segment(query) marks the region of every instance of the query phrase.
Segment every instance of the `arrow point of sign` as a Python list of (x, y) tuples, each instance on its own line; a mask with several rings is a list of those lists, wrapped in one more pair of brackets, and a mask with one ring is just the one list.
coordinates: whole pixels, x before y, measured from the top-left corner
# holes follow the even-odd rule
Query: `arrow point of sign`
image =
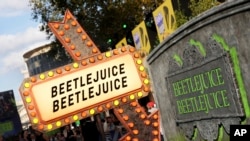
[(66, 50), (71, 56), (74, 60), (81, 60), (86, 58), (100, 53), (99, 49), (98, 48), (90, 38), (88, 35), (78, 22), (74, 17), (69, 10), (66, 10), (63, 22), (49, 22), (48, 25), (49, 26), (51, 30), (62, 44), (65, 48)]
[(142, 141), (140, 140), (149, 141), (160, 141), (160, 120), (159, 111), (157, 110), (149, 115), (145, 112), (144, 108), (140, 106), (140, 104), (136, 101), (134, 101), (130, 103), (114, 109), (114, 112), (117, 117), (121, 122), (127, 130), (129, 132), (119, 139), (119, 141), (131, 141), (129, 140), (137, 141), (135, 140)]

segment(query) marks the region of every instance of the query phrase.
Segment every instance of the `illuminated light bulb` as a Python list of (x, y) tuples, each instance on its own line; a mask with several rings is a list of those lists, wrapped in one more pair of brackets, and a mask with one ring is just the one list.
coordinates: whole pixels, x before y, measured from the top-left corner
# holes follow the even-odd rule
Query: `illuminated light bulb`
[(33, 105), (29, 105), (28, 108), (29, 110), (33, 110), (34, 108), (34, 106)]
[(81, 115), (82, 117), (86, 117), (87, 116), (86, 112), (82, 112)]
[(92, 51), (92, 53), (97, 53), (98, 52), (97, 48), (93, 48)]
[(35, 112), (31, 112), (30, 114), (33, 118), (34, 116), (35, 118), (36, 114)]
[(111, 57), (111, 52), (109, 51), (105, 53), (105, 55), (107, 58)]
[(149, 125), (151, 123), (150, 120), (145, 120), (144, 123), (145, 125)]
[(99, 55), (97, 56), (98, 60), (102, 60), (103, 58), (103, 56), (101, 55)]
[(149, 87), (145, 86), (143, 90), (146, 92), (149, 92), (150, 88), (149, 90)]
[(144, 79), (143, 83), (144, 81), (144, 84), (149, 84), (149, 80), (148, 79)]
[(108, 102), (106, 105), (106, 108), (110, 108), (111, 106), (110, 102), (109, 104)]
[(139, 139), (137, 138), (133, 138), (132, 141), (139, 141)]
[(130, 141), (131, 139), (130, 135), (129, 137), (128, 135), (126, 138), (126, 141)]
[(77, 30), (77, 33), (81, 33), (82, 31), (82, 29), (81, 28), (77, 28), (76, 32)]
[(147, 76), (146, 72), (142, 72), (141, 75), (141, 77), (146, 78)]
[(119, 101), (117, 100), (115, 100), (114, 103), (115, 106), (118, 106), (119, 105)]
[(70, 66), (65, 66), (65, 71), (70, 71), (71, 67), (70, 69)]
[(152, 134), (156, 136), (160, 133), (156, 130), (153, 130), (152, 133)]
[(139, 92), (137, 93), (138, 97), (142, 97), (143, 95), (143, 93), (141, 92)]
[(122, 47), (121, 50), (123, 52), (125, 52), (127, 50), (126, 47)]
[(30, 83), (26, 82), (24, 85), (25, 88), (29, 88), (30, 87)]
[(78, 120), (78, 115), (74, 115), (73, 118), (74, 121)]
[(53, 128), (52, 124), (49, 124), (47, 127), (48, 130), (51, 130)]
[(135, 102), (131, 102), (130, 105), (134, 107), (137, 106), (137, 102), (133, 101)]
[(159, 126), (158, 122), (154, 122), (153, 125), (154, 127), (158, 127)]
[(156, 119), (154, 120), (158, 119), (158, 115), (156, 113), (154, 116), (153, 114), (153, 119)]
[(29, 92), (28, 91), (24, 91), (23, 94), (24, 96), (28, 96), (29, 94)]
[(57, 127), (60, 127), (62, 125), (61, 121), (57, 121), (56, 124)]
[(135, 112), (136, 111), (138, 113), (142, 112), (141, 111), (141, 109), (140, 108), (136, 108)]
[(88, 41), (86, 45), (89, 47), (90, 47), (94, 44), (90, 41)]
[(120, 108), (119, 110), (118, 108), (118, 111), (121, 115), (124, 111), (124, 110)]
[(95, 61), (94, 57), (90, 57), (92, 58), (89, 58), (89, 61), (90, 63), (94, 63)]
[(131, 131), (134, 133), (132, 134), (138, 135), (139, 133), (139, 131), (135, 129), (136, 130)]
[(82, 66), (86, 66), (87, 64), (87, 63), (84, 59), (81, 63)]
[(43, 124), (39, 124), (38, 127), (39, 131), (40, 130), (44, 129), (44, 125)]
[(64, 27), (64, 29), (68, 30), (70, 28), (68, 24), (65, 24)]
[(72, 18), (70, 17), (72, 16), (68, 15), (66, 17), (68, 20)]
[(142, 60), (140, 59), (139, 59), (135, 62), (139, 65), (143, 64), (142, 63)]
[(128, 125), (131, 129), (132, 128), (134, 127), (134, 123), (133, 122), (129, 122)]
[(92, 115), (95, 114), (95, 110), (93, 109), (92, 109), (88, 112)]
[(31, 77), (31, 82), (34, 82), (32, 83), (36, 82), (36, 77)]
[(40, 121), (36, 118), (34, 118), (33, 121), (34, 124), (36, 124)]
[(153, 141), (159, 141), (159, 139), (158, 138), (154, 138)]
[(73, 62), (73, 67), (76, 68), (80, 67), (79, 66), (79, 64), (75, 62), (74, 64)]
[(59, 31), (59, 35), (62, 36), (64, 36), (65, 32), (64, 34), (64, 31)]
[(54, 24), (54, 28), (58, 29), (59, 28), (59, 24)]
[(134, 47), (130, 47), (129, 50), (130, 52), (134, 52), (135, 50), (135, 48)]
[(127, 115), (124, 115), (123, 118), (126, 122), (129, 118)]
[(75, 54), (75, 56), (80, 57), (81, 55), (81, 54), (78, 50)]
[(146, 115), (145, 114), (141, 114), (140, 117), (141, 119), (145, 119), (146, 117)]
[(57, 69), (56, 72), (57, 74), (61, 74), (62, 72), (62, 70), (61, 69)]
[(127, 101), (127, 98), (125, 97), (124, 97), (120, 100), (124, 103), (128, 102)]
[(72, 21), (71, 24), (71, 25), (76, 26), (76, 21)]
[(133, 94), (129, 96), (130, 100), (134, 100), (135, 98), (135, 96)]
[(27, 97), (26, 100), (27, 103), (31, 103), (31, 101), (32, 101), (30, 97)]
[(139, 53), (135, 53), (134, 56), (135, 58), (139, 58), (140, 57)]
[(86, 35), (82, 35), (82, 40), (86, 40), (87, 38), (87, 36)]
[(66, 36), (65, 41), (66, 43), (70, 43), (71, 41), (71, 39), (67, 37)]
[(101, 106), (100, 106), (97, 108), (99, 112), (103, 111), (103, 107)]
[(42, 80), (46, 79), (45, 78), (45, 75), (44, 74), (40, 74), (39, 78)]
[(48, 74), (49, 77), (52, 77), (54, 75), (53, 71), (49, 71)]
[(69, 118), (67, 118), (64, 120), (65, 123), (69, 123), (70, 122)]
[(71, 45), (70, 48), (71, 50), (75, 50), (76, 49), (75, 45)]
[(140, 66), (139, 69), (140, 71), (144, 71), (145, 70), (144, 66)]
[(119, 53), (119, 52), (116, 48), (114, 51), (113, 49), (113, 54), (116, 55), (120, 54)]

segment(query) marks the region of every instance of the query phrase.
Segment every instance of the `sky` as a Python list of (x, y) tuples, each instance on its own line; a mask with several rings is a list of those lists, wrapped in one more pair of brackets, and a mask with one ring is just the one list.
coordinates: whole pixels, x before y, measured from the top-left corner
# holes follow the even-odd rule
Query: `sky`
[(47, 35), (43, 32), (39, 31), (39, 22), (33, 20), (31, 14), (32, 14), (31, 7), (29, 7), (29, 0), (0, 0), (0, 61), (1, 65), (0, 70), (0, 92), (10, 90), (14, 91), (16, 101), (20, 101), (21, 97), (19, 93), (19, 88), (24, 79), (24, 75), (21, 71), (26, 69), (26, 64), (23, 58), (23, 54), (33, 49), (49, 43), (50, 41), (46, 39)]

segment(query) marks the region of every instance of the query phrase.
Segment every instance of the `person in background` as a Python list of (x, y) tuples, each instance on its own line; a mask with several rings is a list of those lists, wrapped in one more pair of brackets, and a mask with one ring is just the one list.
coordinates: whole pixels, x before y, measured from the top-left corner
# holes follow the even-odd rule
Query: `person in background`
[(107, 118), (106, 116), (106, 121), (104, 123), (103, 127), (106, 138), (106, 141), (113, 141), (114, 133), (115, 133), (115, 129), (116, 129), (112, 119), (109, 115)]
[(30, 141), (30, 135), (28, 131), (29, 130), (22, 130), (19, 137), (19, 141)]
[(97, 126), (95, 121), (92, 121), (90, 117), (87, 117), (87, 118), (80, 121), (81, 123), (81, 127), (82, 133), (84, 140), (85, 141), (99, 141), (99, 134)]
[(47, 135), (42, 133), (42, 132), (35, 130), (34, 129), (34, 134), (36, 137), (36, 141), (49, 141), (49, 139)]
[(73, 141), (77, 140), (75, 139), (75, 135), (73, 131), (73, 129), (72, 131), (69, 125), (66, 125), (63, 131), (64, 136), (66, 140), (67, 141)]
[(57, 132), (59, 133), (56, 133), (56, 141), (66, 141), (65, 138), (61, 132)]

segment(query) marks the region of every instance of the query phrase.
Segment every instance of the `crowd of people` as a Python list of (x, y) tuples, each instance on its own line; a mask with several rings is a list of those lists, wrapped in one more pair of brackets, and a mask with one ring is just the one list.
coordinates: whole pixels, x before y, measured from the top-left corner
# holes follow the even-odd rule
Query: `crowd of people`
[[(123, 136), (122, 135), (126, 133), (126, 131), (122, 126), (120, 123), (112, 113), (110, 116), (107, 116), (101, 120), (101, 127), (97, 125), (97, 120), (89, 117), (80, 121), (80, 125), (73, 124), (71, 125), (67, 125), (63, 127), (55, 133), (51, 135), (44, 134), (38, 131), (30, 129), (28, 130), (24, 130), (20, 133), (19, 137), (19, 141), (103, 141), (103, 137), (107, 141), (118, 141), (118, 139)], [(102, 130), (104, 134), (101, 134)]]

